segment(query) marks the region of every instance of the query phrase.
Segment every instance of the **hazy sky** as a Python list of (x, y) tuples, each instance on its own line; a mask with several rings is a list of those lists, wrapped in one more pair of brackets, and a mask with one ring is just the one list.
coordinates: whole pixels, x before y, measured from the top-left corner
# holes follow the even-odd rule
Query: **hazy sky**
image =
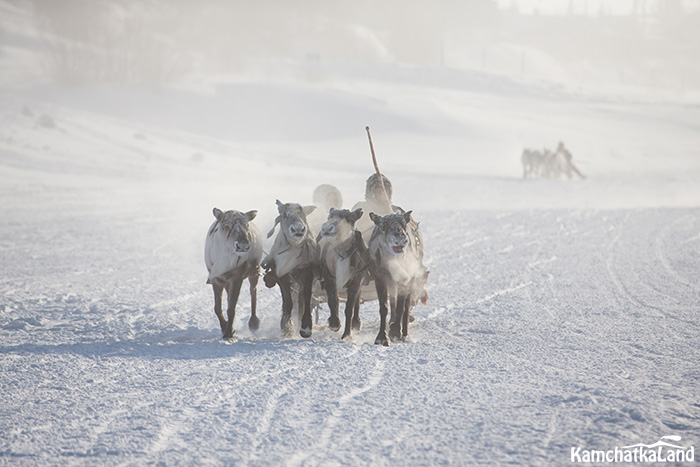
[[(636, 4), (647, 8), (650, 12), (660, 0), (495, 0), (500, 8), (505, 9), (516, 6), (521, 13), (532, 13), (536, 11), (546, 14), (566, 14), (571, 7), (578, 14), (588, 13), (594, 15), (599, 13), (602, 10), (610, 14), (626, 14), (630, 13)], [(681, 0), (681, 2), (687, 9), (700, 9), (700, 0)]]

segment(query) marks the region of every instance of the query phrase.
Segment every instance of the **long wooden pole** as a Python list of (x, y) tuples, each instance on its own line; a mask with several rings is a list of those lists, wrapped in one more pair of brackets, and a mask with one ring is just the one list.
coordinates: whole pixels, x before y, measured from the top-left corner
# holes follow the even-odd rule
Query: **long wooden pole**
[(390, 212), (392, 211), (391, 205), (391, 201), (386, 190), (383, 180), (383, 177), (379, 169), (373, 144), (370, 132), (370, 127), (366, 125), (367, 136), (368, 134), (369, 143), (371, 151), (372, 159), (375, 170), (379, 180), (379, 182)]

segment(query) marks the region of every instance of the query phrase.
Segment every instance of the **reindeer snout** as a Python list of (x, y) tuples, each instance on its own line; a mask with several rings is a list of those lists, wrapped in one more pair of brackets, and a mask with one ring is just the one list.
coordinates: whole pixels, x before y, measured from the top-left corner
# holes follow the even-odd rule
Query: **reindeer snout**
[(395, 246), (405, 247), (408, 243), (408, 238), (405, 236), (397, 236), (395, 237), (394, 238), (394, 242), (393, 242)]
[(404, 250), (408, 243), (408, 238), (404, 236), (393, 236), (391, 243), (390, 242), (393, 252), (399, 254), (403, 254)]
[(334, 224), (324, 224), (322, 227), (321, 232), (322, 236), (331, 236), (335, 235), (336, 231), (336, 228)]
[(250, 244), (247, 242), (242, 242), (236, 241), (234, 244), (235, 251), (240, 253), (244, 253), (248, 251), (250, 248)]
[(290, 232), (295, 236), (299, 237), (303, 236), (306, 232), (306, 227), (304, 224), (300, 223), (295, 223), (290, 226)]

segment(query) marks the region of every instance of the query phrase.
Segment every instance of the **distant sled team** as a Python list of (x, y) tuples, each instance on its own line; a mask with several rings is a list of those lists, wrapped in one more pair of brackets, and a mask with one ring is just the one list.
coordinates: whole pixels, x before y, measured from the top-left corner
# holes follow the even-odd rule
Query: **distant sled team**
[(571, 180), (573, 172), (583, 179), (586, 178), (573, 163), (571, 153), (567, 150), (561, 141), (554, 152), (546, 148), (541, 151), (536, 149), (525, 149), (522, 154), (521, 160), (523, 168), (523, 178), (537, 178), (558, 179), (564, 176)]
[[(329, 328), (337, 332), (341, 326), (339, 314), (340, 300), (345, 300), (345, 320), (342, 338), (348, 338), (361, 327), (359, 312), (360, 302), (378, 299), (381, 325), (374, 344), (389, 345), (390, 340), (407, 340), (411, 310), (418, 301), (427, 302), (425, 287), (429, 273), (423, 263), (423, 239), (418, 223), (412, 219), (412, 212), (391, 204), (391, 184), (386, 177), (373, 174), (366, 182), (365, 201), (357, 204), (352, 210), (340, 209), (343, 200), (338, 190), (330, 185), (320, 185), (314, 193), (315, 207), (276, 201), (278, 214), (268, 238), (280, 227), (269, 252), (263, 260), (262, 244), (258, 231), (252, 222), (258, 212), (222, 211), (214, 207), (215, 222), (209, 228), (205, 244), (205, 261), (209, 274), (207, 282), (213, 286), (216, 312), (224, 338), (232, 338), (236, 306), (243, 280), (249, 279), (251, 302), (250, 330), (259, 329), (259, 320), (256, 315), (257, 284), (262, 265), (265, 271), (264, 282), (268, 288), (279, 286), (282, 298), (281, 336), (288, 337), (294, 333), (292, 309), (297, 308), (300, 316), (299, 334), (306, 339), (312, 335), (313, 322), (311, 312), (313, 303), (326, 302), (330, 309)], [(222, 297), (224, 289), (227, 294), (227, 315), (223, 316)], [(317, 206), (325, 210), (325, 222), (315, 213)], [(390, 303), (392, 317), (386, 322)]]

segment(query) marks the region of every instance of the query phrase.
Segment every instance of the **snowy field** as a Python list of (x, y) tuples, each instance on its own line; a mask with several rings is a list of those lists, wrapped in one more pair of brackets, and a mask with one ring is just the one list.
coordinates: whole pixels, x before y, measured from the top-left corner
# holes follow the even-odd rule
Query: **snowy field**
[[(0, 89), (0, 465), (569, 465), (572, 448), (606, 450), (680, 435), (682, 447), (700, 449), (700, 106), (691, 99), (590, 91), (469, 71), (441, 68), (337, 63), (320, 82), (242, 78), (151, 90), (134, 86), (62, 88), (48, 84)], [(339, 186), (347, 208), (363, 197), (365, 179), (373, 172), (364, 127), (370, 124), (381, 168), (394, 184), (394, 202), (413, 211), (424, 232), (430, 301), (415, 308), (410, 340), (385, 347), (373, 345), (380, 321), (376, 302), (362, 305), (363, 328), (347, 343), (327, 328), (325, 305), (310, 339), (280, 339), (281, 298), (278, 289), (258, 288), (259, 332), (248, 331), (249, 295), (244, 286), (236, 316), (236, 340), (222, 340), (203, 258), (204, 239), (215, 208), (260, 211), (255, 222), (263, 234), (273, 226), (276, 200), (311, 204), (311, 193), (320, 182)], [(522, 180), (520, 157), (523, 147), (553, 147), (564, 140), (587, 180)]]
[[(372, 81), (354, 91), (331, 86), (269, 85), (283, 101), (276, 124), (255, 127), (273, 132), (269, 140), (244, 127), (249, 109), (234, 101), (239, 88), (264, 94), (271, 90), (252, 84), (230, 85), (220, 99), (189, 93), (191, 113), (179, 121), (164, 108), (171, 96), (167, 92), (144, 104), (138, 90), (90, 90), (89, 103), (100, 93), (135, 111), (128, 115), (113, 108), (91, 110), (62, 100), (48, 90), (3, 94), (0, 131), (1, 195), (0, 370), (0, 462), (12, 464), (246, 464), (250, 465), (417, 464), (559, 464), (569, 462), (570, 448), (604, 449), (676, 435), (693, 444), (700, 433), (699, 302), (700, 296), (700, 112), (695, 106), (641, 104), (543, 96), (510, 98), (438, 86), (398, 85)], [(237, 341), (225, 342), (220, 337), (201, 251), (213, 207), (260, 210), (257, 225), (265, 233), (276, 216), (274, 198), (309, 203), (313, 187), (325, 181), (340, 186), (348, 205), (362, 198), (364, 179), (372, 172), (364, 124), (371, 123), (381, 164), (394, 183), (396, 202), (414, 211), (424, 230), (430, 276), (428, 305), (416, 307), (410, 342), (383, 348), (373, 345), (379, 321), (376, 303), (362, 305), (363, 329), (348, 343), (325, 327), (326, 309), (310, 340), (279, 338), (280, 297), (277, 289), (259, 291), (260, 332), (247, 331), (248, 295), (244, 290), (236, 319)], [(566, 140), (588, 180), (521, 180), (518, 149), (530, 141), (541, 144), (545, 135)], [(207, 118), (209, 105), (220, 106), (218, 130), (190, 132), (181, 127)], [(224, 138), (225, 121), (237, 121), (237, 137)], [(167, 128), (148, 121), (160, 112), (173, 120)], [(297, 110), (311, 121), (293, 119)]]

